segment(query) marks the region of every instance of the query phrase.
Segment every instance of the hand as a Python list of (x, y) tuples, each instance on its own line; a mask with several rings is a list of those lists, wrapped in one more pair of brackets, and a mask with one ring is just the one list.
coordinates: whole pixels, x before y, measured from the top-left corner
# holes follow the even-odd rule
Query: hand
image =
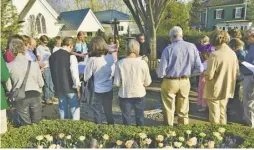
[(77, 92), (78, 100), (82, 99), (81, 98), (80, 87), (77, 88)]
[(80, 57), (85, 57), (85, 54), (81, 53), (83, 54), (79, 54)]

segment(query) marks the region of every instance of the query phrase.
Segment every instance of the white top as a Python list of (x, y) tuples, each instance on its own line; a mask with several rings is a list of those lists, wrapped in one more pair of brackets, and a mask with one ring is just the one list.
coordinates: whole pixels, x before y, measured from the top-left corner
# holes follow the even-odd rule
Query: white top
[(113, 87), (113, 83), (112, 79), (114, 72), (115, 65), (114, 64), (114, 60), (112, 56), (113, 55), (108, 55), (104, 56), (104, 55), (100, 57), (90, 57), (88, 60), (84, 73), (84, 81), (88, 81), (93, 75), (94, 81), (94, 85), (96, 94), (97, 93), (103, 93), (111, 91)]
[(53, 53), (59, 50), (60, 49), (62, 48), (60, 47), (56, 47), (56, 45), (53, 49)]
[[(74, 85), (73, 86), (74, 90), (75, 89), (79, 87), (81, 87), (80, 78), (79, 80), (79, 75), (78, 62), (76, 56), (72, 55), (70, 57), (70, 69), (73, 82)], [(65, 50), (69, 52), (69, 51), (63, 48), (61, 48), (61, 49)]]
[(38, 57), (39, 55), (41, 59), (40, 62), (43, 64), (47, 64), (43, 67), (45, 68), (49, 67), (49, 58), (51, 55), (51, 53), (48, 47), (46, 46), (39, 45), (36, 49), (36, 53)]
[(119, 91), (118, 96), (122, 98), (138, 98), (143, 97), (147, 94), (146, 93), (145, 87), (150, 85), (152, 81), (151, 78), (149, 70), (148, 65), (145, 61), (140, 59), (141, 58), (125, 58), (117, 62), (116, 66), (114, 78), (114, 84), (119, 87), (120, 87)]

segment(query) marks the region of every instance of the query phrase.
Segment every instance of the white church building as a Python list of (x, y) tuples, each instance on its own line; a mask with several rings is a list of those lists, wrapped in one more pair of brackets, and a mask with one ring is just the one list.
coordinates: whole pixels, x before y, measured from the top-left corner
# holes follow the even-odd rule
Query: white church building
[(16, 6), (20, 21), (22, 22), (21, 34), (24, 34), (35, 37), (39, 37), (41, 35), (46, 35), (50, 37), (61, 36), (70, 36), (75, 37), (78, 31), (83, 31), (90, 36), (99, 30), (104, 31), (103, 27), (94, 14), (91, 9), (85, 9), (67, 12), (63, 12), (60, 14), (57, 13), (46, 0), (12, 0), (12, 5)]

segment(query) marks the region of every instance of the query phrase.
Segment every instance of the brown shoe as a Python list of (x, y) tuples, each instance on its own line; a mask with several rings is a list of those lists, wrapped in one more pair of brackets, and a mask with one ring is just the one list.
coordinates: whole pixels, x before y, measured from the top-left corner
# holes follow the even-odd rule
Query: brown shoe
[(53, 103), (51, 99), (49, 99), (45, 101), (45, 104), (49, 104), (47, 105), (53, 104)]

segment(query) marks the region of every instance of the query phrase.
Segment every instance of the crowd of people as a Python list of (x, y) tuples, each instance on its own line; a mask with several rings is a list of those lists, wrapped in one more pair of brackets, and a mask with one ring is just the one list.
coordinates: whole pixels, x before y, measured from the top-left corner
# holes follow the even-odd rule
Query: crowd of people
[[(119, 87), (118, 97), (124, 125), (131, 125), (131, 112), (134, 108), (136, 123), (139, 127), (144, 125), (144, 104), (146, 93), (146, 87), (150, 85), (152, 81), (148, 65), (148, 59), (151, 51), (144, 35), (140, 34), (136, 40), (132, 39), (127, 42), (126, 58), (118, 59), (118, 55), (119, 43), (117, 39), (109, 38), (108, 43), (100, 36), (96, 36), (87, 44), (85, 41), (85, 35), (82, 31), (78, 32), (76, 42), (70, 37), (63, 38), (59, 37), (54, 38), (55, 42), (55, 46), (52, 51), (48, 46), (49, 38), (42, 34), (38, 47), (35, 39), (25, 35), (14, 35), (9, 38), (6, 50), (3, 57), (1, 57), (1, 133), (6, 132), (7, 128), (6, 110), (8, 107), (8, 97), (16, 92), (24, 88), (25, 98), (21, 99), (14, 99), (13, 105), (16, 114), (14, 123), (18, 126), (29, 125), (33, 123), (38, 123), (42, 117), (42, 97), (45, 104), (51, 104), (58, 101), (59, 109), (60, 119), (65, 119), (80, 120), (80, 100), (84, 99), (83, 95), (87, 94), (83, 89), (91, 88), (92, 94), (91, 102), (88, 103), (94, 112), (95, 122), (100, 125), (103, 122), (101, 114), (105, 114), (108, 125), (115, 123), (112, 110), (113, 92), (113, 86)], [(211, 123), (222, 124), (227, 124), (227, 105), (230, 99), (236, 99), (239, 97), (238, 92), (242, 81), (239, 70), (239, 63), (246, 61), (252, 64), (254, 63), (254, 28), (249, 29), (245, 36), (250, 46), (250, 50), (248, 52), (244, 50), (245, 46), (241, 40), (242, 36), (240, 31), (236, 29), (232, 30), (229, 36), (228, 32), (221, 30), (215, 30), (210, 37), (204, 35), (200, 37), (199, 44), (196, 45), (183, 40), (183, 31), (181, 27), (175, 26), (169, 31), (170, 43), (163, 51), (157, 71), (158, 77), (163, 79), (161, 86), (161, 94), (165, 117), (166, 124), (173, 126), (175, 110), (178, 116), (178, 124), (189, 124), (189, 95), (191, 86), (189, 78), (192, 76), (198, 76), (199, 80), (197, 104), (201, 112), (209, 110), (209, 119)], [(252, 123), (249, 111), (248, 102), (248, 93), (243, 93), (244, 97), (243, 103), (245, 111), (244, 115), (247, 123)], [(244, 77), (243, 86), (246, 91), (254, 77)], [(79, 65), (85, 65), (84, 70), (80, 69)], [(82, 82), (87, 84), (81, 87)], [(92, 83), (89, 87), (87, 83)]]

